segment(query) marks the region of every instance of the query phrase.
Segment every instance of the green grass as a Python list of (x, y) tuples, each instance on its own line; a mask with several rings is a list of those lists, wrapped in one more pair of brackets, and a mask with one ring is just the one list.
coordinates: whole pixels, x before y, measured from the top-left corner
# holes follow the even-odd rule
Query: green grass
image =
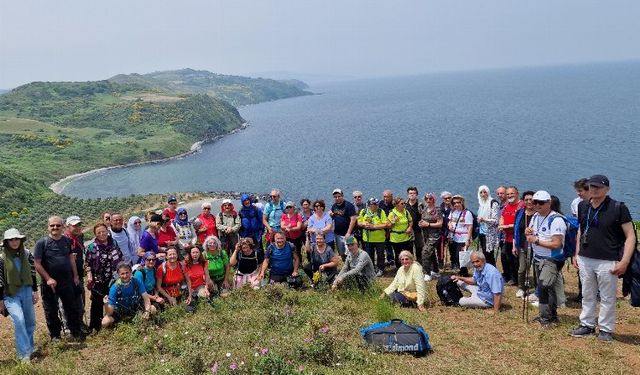
[[(437, 299), (434, 283), (428, 284), (428, 308), (425, 313), (398, 307), (377, 299), (382, 287), (391, 280), (385, 279), (367, 295), (346, 291), (335, 292), (310, 290), (296, 291), (275, 285), (259, 291), (247, 289), (235, 291), (225, 300), (218, 299), (212, 304), (200, 304), (195, 314), (189, 315), (180, 308), (173, 308), (161, 313), (149, 322), (135, 320), (89, 338), (84, 346), (78, 348), (64, 344), (53, 346), (46, 343), (42, 328), (38, 340), (42, 356), (27, 367), (6, 362), (2, 372), (13, 374), (29, 373), (38, 374), (61, 373), (201, 374), (211, 373), (211, 367), (217, 363), (218, 373), (249, 374), (369, 374), (414, 373), (463, 374), (475, 373), (504, 374), (543, 373), (632, 374), (640, 363), (640, 325), (637, 320), (637, 311), (629, 307), (628, 301), (619, 300), (618, 327), (618, 340), (611, 344), (599, 344), (594, 338), (576, 339), (568, 337), (569, 330), (577, 323), (578, 307), (573, 305), (559, 311), (561, 322), (556, 328), (544, 330), (534, 323), (524, 323), (521, 319), (520, 300), (513, 297), (515, 289), (507, 288), (505, 308), (497, 316), (489, 315), (485, 311), (442, 307)], [(365, 346), (357, 331), (360, 327), (389, 318), (406, 319), (409, 323), (422, 325), (430, 335), (435, 352), (423, 358), (374, 352)], [(575, 272), (565, 272), (570, 293), (575, 286)], [(537, 314), (534, 308), (530, 310), (531, 318)], [(124, 368), (123, 358), (130, 360)]]

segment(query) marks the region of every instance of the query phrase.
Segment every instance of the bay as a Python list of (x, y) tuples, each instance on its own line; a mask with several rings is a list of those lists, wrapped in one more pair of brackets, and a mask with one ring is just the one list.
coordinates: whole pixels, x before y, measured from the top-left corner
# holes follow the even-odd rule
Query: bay
[(349, 194), (358, 188), (367, 197), (380, 197), (385, 188), (404, 196), (408, 186), (417, 186), (420, 192), (446, 190), (464, 195), (471, 208), (477, 207), (477, 187), (486, 183), (493, 191), (499, 184), (519, 186), (520, 191), (544, 189), (560, 197), (564, 211), (569, 212), (570, 201), (575, 197), (572, 184), (575, 179), (605, 173), (611, 180), (611, 196), (627, 203), (636, 219), (640, 212), (637, 185), (640, 180), (637, 151), (640, 145), (640, 62), (617, 63), (451, 73), (318, 84), (310, 89), (321, 94), (259, 104), (240, 108), (241, 115), (251, 124), (246, 129), (203, 147), (201, 152), (182, 159), (155, 164), (107, 170), (76, 179), (65, 187), (63, 194), (87, 198), (182, 191), (240, 191), (267, 192), (273, 187), (281, 188), (285, 199), (299, 201), (301, 197), (330, 199), (332, 189), (339, 187)]

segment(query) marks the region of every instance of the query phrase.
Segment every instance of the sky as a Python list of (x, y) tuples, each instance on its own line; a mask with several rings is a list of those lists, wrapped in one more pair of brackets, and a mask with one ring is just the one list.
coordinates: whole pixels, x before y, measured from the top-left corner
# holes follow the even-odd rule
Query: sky
[(33, 81), (79, 81), (105, 79), (120, 73), (146, 73), (154, 71), (185, 68), (204, 69), (217, 73), (267, 76), (276, 72), (291, 72), (300, 76), (322, 80), (409, 75), (434, 72), (630, 60), (640, 60), (640, 1), (543, 0), (529, 1), (499, 0), (386, 0), (213, 0), (151, 1), (147, 0), (71, 1), (0, 0), (0, 88), (8, 89)]

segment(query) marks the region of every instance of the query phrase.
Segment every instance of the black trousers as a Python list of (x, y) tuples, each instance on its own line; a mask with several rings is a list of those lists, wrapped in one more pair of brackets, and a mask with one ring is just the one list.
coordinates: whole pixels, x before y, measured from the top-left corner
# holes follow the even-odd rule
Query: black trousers
[(503, 277), (506, 282), (512, 281), (516, 283), (518, 282), (518, 275), (519, 261), (517, 256), (513, 255), (513, 242), (504, 242), (501, 253), (501, 259), (503, 270)]
[(77, 295), (74, 289), (73, 281), (69, 280), (65, 280), (61, 282), (58, 279), (58, 284), (54, 290), (46, 284), (42, 284), (40, 287), (44, 312), (47, 326), (51, 338), (58, 338), (61, 336), (62, 324), (59, 314), (58, 299), (62, 302), (67, 325), (70, 331), (73, 336), (79, 336), (81, 333), (80, 329), (81, 325), (77, 302)]
[(94, 329), (98, 332), (101, 328), (101, 322), (103, 317), (104, 309), (104, 297), (108, 295), (109, 289), (109, 284), (95, 284), (91, 290), (91, 297), (90, 317), (89, 328)]

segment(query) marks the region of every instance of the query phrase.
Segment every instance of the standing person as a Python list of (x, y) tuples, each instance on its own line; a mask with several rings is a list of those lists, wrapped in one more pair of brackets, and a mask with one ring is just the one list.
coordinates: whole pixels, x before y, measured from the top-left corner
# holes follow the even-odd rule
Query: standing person
[(391, 211), (388, 216), (390, 232), (390, 239), (394, 252), (395, 265), (397, 270), (401, 266), (399, 258), (400, 252), (404, 250), (411, 252), (413, 247), (412, 239), (413, 233), (413, 226), (412, 219), (409, 213), (405, 208), (406, 204), (401, 197), (396, 197), (394, 200), (394, 207)]
[(140, 242), (142, 235), (142, 227), (141, 218), (137, 216), (131, 216), (128, 221), (126, 230), (129, 235), (129, 245), (131, 249), (134, 249), (135, 255), (132, 259), (133, 264), (138, 264), (140, 260), (136, 250), (140, 247)]
[(281, 221), (281, 228), (285, 234), (286, 240), (294, 244), (300, 260), (303, 257), (301, 253), (304, 240), (302, 229), (302, 216), (296, 212), (295, 204), (291, 201), (290, 201), (285, 204), (285, 212), (282, 216)]
[(163, 214), (162, 217), (162, 221), (159, 226), (156, 234), (159, 250), (161, 252), (166, 252), (167, 249), (171, 247), (177, 247), (178, 241), (177, 234), (171, 222), (172, 222), (167, 215)]
[(224, 199), (221, 206), (221, 211), (216, 218), (216, 226), (219, 234), (219, 238), (222, 243), (222, 248), (226, 250), (229, 255), (232, 252), (239, 240), (239, 233), (241, 226), (241, 220), (238, 214), (235, 210), (232, 201), (229, 199)]
[[(88, 332), (88, 328), (85, 323), (84, 317), (85, 313), (85, 308), (84, 273), (84, 264), (85, 244), (83, 230), (83, 223), (79, 216), (68, 216), (65, 222), (66, 229), (63, 235), (71, 241), (71, 253), (75, 259), (75, 263), (79, 278), (79, 284), (73, 288), (74, 290), (76, 298), (76, 304), (78, 311), (78, 315), (81, 322), (81, 329), (84, 333)], [(64, 308), (59, 302), (59, 308), (61, 312), (62, 322), (63, 327), (66, 326)]]
[(582, 337), (591, 335), (595, 333), (597, 296), (600, 296), (600, 308), (597, 324), (599, 328), (598, 340), (609, 342), (613, 340), (612, 334), (615, 328), (616, 314), (616, 294), (618, 277), (625, 273), (636, 246), (636, 236), (629, 211), (625, 204), (609, 197), (610, 184), (608, 177), (601, 175), (594, 175), (588, 180), (590, 201), (584, 201), (579, 204), (578, 211), (579, 227), (577, 236), (578, 240), (576, 255), (573, 260), (574, 266), (580, 270), (583, 297), (580, 318), (580, 326), (572, 331), (571, 335), (575, 337)]
[[(304, 198), (300, 200), (301, 209), (300, 213), (302, 220), (302, 234), (303, 238), (307, 238), (308, 232), (307, 233), (308, 221), (314, 213), (312, 207), (312, 203), (308, 198)], [(307, 260), (310, 261), (309, 253), (307, 255)]]
[(163, 211), (162, 213), (167, 216), (170, 220), (172, 223), (175, 219), (177, 215), (177, 208), (178, 204), (177, 199), (175, 196), (172, 195), (168, 197), (167, 202), (167, 206)]
[(130, 264), (137, 264), (138, 260), (137, 252), (137, 248), (130, 248), (130, 236), (128, 232), (124, 227), (124, 217), (119, 213), (112, 213), (111, 218), (111, 222), (112, 224), (109, 230), (110, 235), (117, 244), (122, 252), (124, 261)]
[(344, 241), (345, 237), (351, 236), (357, 221), (357, 213), (354, 205), (350, 202), (344, 200), (344, 192), (340, 189), (334, 189), (332, 193), (334, 200), (330, 213), (334, 221), (334, 230), (336, 246), (335, 247), (338, 252), (343, 259), (346, 255), (346, 246)]
[(263, 222), (267, 235), (267, 242), (272, 242), (274, 233), (281, 231), (281, 217), (285, 211), (284, 202), (282, 202), (280, 190), (273, 188), (270, 194), (270, 199), (264, 207), (263, 216)]
[[(359, 217), (360, 213), (365, 210), (367, 206), (363, 199), (363, 193), (357, 190), (352, 193), (353, 195), (353, 203), (356, 210), (356, 216)], [(358, 242), (362, 244), (363, 240), (362, 230), (357, 222), (353, 230), (353, 234), (358, 240)]]
[[(496, 198), (499, 203), (499, 217), (502, 217), (502, 212), (507, 203), (506, 187), (502, 185), (496, 188)], [(501, 260), (504, 246), (504, 232), (499, 229), (499, 251), (498, 249), (499, 254), (496, 254), (496, 263), (499, 257)], [(504, 274), (504, 268), (503, 270), (503, 276)]]
[(107, 211), (105, 212), (103, 212), (101, 216), (102, 223), (109, 227), (111, 226), (111, 212)]
[(262, 266), (261, 274), (265, 275), (267, 268), (270, 268), (269, 277), (271, 283), (286, 283), (289, 276), (298, 276), (298, 270), (300, 262), (294, 247), (291, 243), (287, 242), (283, 232), (276, 232), (274, 236), (274, 242), (269, 244), (265, 252), (264, 260)]
[(109, 229), (102, 223), (98, 223), (93, 227), (94, 239), (87, 248), (84, 267), (87, 277), (87, 287), (91, 293), (91, 303), (89, 329), (95, 330), (96, 332), (100, 330), (103, 316), (104, 297), (108, 295), (111, 282), (117, 278), (117, 267), (119, 263), (123, 261), (123, 255), (117, 243), (113, 238), (109, 236)]
[(4, 232), (3, 249), (0, 255), (0, 315), (8, 314), (13, 322), (17, 357), (21, 362), (29, 362), (31, 356), (35, 350), (34, 335), (36, 324), (34, 305), (38, 300), (36, 275), (33, 255), (23, 246), (26, 239), (15, 227)]
[(477, 219), (479, 226), (479, 240), (481, 248), (485, 256), (487, 263), (496, 266), (496, 260), (495, 256), (498, 251), (499, 241), (499, 233), (498, 229), (499, 217), (499, 202), (491, 197), (489, 188), (485, 185), (481, 185), (478, 190), (478, 196), (479, 208), (477, 214)]
[(161, 260), (165, 260), (165, 252), (160, 252), (157, 239), (157, 232), (160, 226), (163, 221), (162, 216), (158, 214), (151, 214), (147, 222), (148, 226), (142, 234), (137, 254), (139, 258), (139, 262), (143, 262), (142, 258), (146, 252), (152, 252), (156, 255), (156, 259)]
[(572, 215), (577, 217), (578, 211), (578, 206), (580, 202), (585, 201), (589, 201), (589, 187), (587, 178), (580, 178), (574, 182), (574, 188), (576, 192), (577, 196), (571, 203), (571, 211)]
[(452, 194), (447, 191), (443, 191), (440, 195), (442, 201), (440, 205), (440, 209), (443, 216), (443, 224), (441, 229), (440, 248), (440, 252), (438, 257), (439, 267), (440, 269), (444, 270), (445, 262), (445, 257), (446, 251), (444, 250), (449, 248), (449, 230), (448, 224), (449, 216), (453, 208), (451, 202), (452, 198)]
[(422, 249), (424, 245), (424, 240), (420, 226), (419, 228), (419, 223), (421, 215), (420, 210), (420, 203), (418, 199), (418, 188), (414, 186), (407, 188), (407, 199), (405, 202), (405, 207), (412, 219), (413, 239), (413, 246), (415, 249), (415, 260), (422, 265)]
[(241, 220), (241, 227), (239, 233), (240, 237), (245, 238), (251, 238), (256, 246), (262, 248), (262, 237), (264, 229), (262, 210), (252, 203), (252, 197), (248, 194), (241, 194), (241, 200), (242, 206), (239, 213), (239, 216)]
[(430, 281), (434, 278), (439, 277), (439, 268), (437, 256), (440, 246), (441, 228), (444, 221), (442, 213), (440, 209), (436, 204), (436, 197), (434, 193), (426, 193), (424, 198), (425, 202), (420, 207), (419, 229), (422, 233), (423, 240), (422, 261), (424, 276), (424, 281)]
[[(393, 193), (389, 190), (383, 190), (383, 199), (379, 203), (379, 208), (384, 211), (388, 219), (390, 213), (394, 206), (393, 203)], [(392, 245), (390, 241), (390, 229), (387, 228), (386, 233), (385, 247), (386, 253), (386, 260), (385, 265), (395, 265), (393, 250)]]
[(181, 207), (177, 209), (177, 214), (173, 224), (174, 229), (177, 235), (177, 245), (183, 258), (188, 257), (191, 249), (196, 246), (197, 240), (197, 232), (194, 226), (189, 220), (188, 214), (186, 209)]
[(58, 312), (58, 298), (62, 301), (68, 327), (73, 337), (77, 339), (83, 339), (81, 331), (81, 319), (78, 313), (77, 296), (74, 290), (80, 283), (74, 257), (71, 252), (71, 241), (62, 235), (63, 221), (60, 216), (53, 216), (48, 219), (48, 235), (36, 243), (34, 254), (36, 270), (41, 277), (42, 283), (41, 288), (43, 306), (49, 334), (53, 342), (60, 339), (62, 326)]
[[(522, 194), (522, 198), (524, 202), (524, 207), (518, 210), (516, 214), (516, 219), (514, 225), (514, 249), (517, 253), (519, 262), (518, 275), (518, 284), (520, 287), (516, 293), (516, 297), (521, 298), (525, 295), (523, 288), (525, 285), (527, 275), (527, 271), (531, 265), (533, 255), (529, 249), (529, 244), (526, 240), (525, 230), (531, 222), (531, 220), (536, 211), (533, 202), (534, 191), (527, 191)], [(534, 269), (534, 275), (532, 279), (533, 283), (533, 290), (537, 290), (537, 277)], [(531, 294), (527, 296), (529, 301), (538, 301), (536, 294)]]
[(198, 238), (197, 243), (200, 244), (204, 243), (204, 240), (209, 236), (218, 236), (216, 225), (216, 220), (215, 216), (211, 212), (211, 202), (204, 202), (201, 206), (201, 212), (197, 219), (201, 224), (197, 230), (198, 234)]
[(358, 225), (363, 229), (363, 246), (372, 261), (375, 259), (377, 267), (376, 276), (380, 277), (384, 274), (385, 264), (385, 253), (386, 229), (389, 223), (385, 212), (379, 208), (379, 203), (377, 199), (372, 197), (368, 201), (368, 206), (366, 210), (361, 211), (358, 220)]
[(326, 207), (324, 200), (318, 199), (313, 203), (314, 213), (308, 221), (307, 231), (311, 237), (311, 242), (315, 244), (315, 235), (322, 232), (325, 236), (325, 241), (329, 246), (333, 248), (334, 244), (333, 221), (328, 213), (324, 212)]
[(448, 220), (450, 240), (449, 247), (451, 262), (451, 266), (454, 273), (460, 272), (461, 276), (468, 276), (467, 266), (461, 267), (459, 260), (459, 252), (468, 249), (471, 242), (472, 237), (473, 217), (470, 211), (466, 209), (464, 197), (455, 194), (452, 198), (453, 209), (450, 214)]
[(537, 290), (539, 301), (539, 317), (535, 319), (545, 328), (550, 326), (558, 321), (557, 312), (558, 296), (554, 286), (562, 276), (561, 272), (566, 258), (563, 251), (563, 245), (567, 228), (563, 217), (551, 209), (551, 197), (547, 191), (539, 190), (533, 196), (533, 201), (536, 212), (533, 216), (529, 225), (525, 230), (526, 240), (533, 247), (533, 263), (536, 268)]
[(264, 277), (261, 273), (261, 266), (264, 260), (264, 254), (261, 248), (255, 245), (251, 238), (241, 238), (230, 259), (229, 263), (230, 267), (238, 267), (235, 274), (234, 287), (236, 289), (242, 288), (246, 283), (255, 289), (259, 289), (261, 281)]
[(501, 259), (503, 270), (503, 275), (506, 285), (516, 285), (518, 281), (518, 267), (519, 269), (517, 254), (513, 247), (513, 228), (514, 228), (516, 212), (523, 207), (523, 203), (520, 201), (518, 189), (514, 186), (511, 186), (506, 189), (507, 202), (502, 211), (499, 223), (498, 229), (502, 231), (504, 235), (504, 244), (501, 253)]

